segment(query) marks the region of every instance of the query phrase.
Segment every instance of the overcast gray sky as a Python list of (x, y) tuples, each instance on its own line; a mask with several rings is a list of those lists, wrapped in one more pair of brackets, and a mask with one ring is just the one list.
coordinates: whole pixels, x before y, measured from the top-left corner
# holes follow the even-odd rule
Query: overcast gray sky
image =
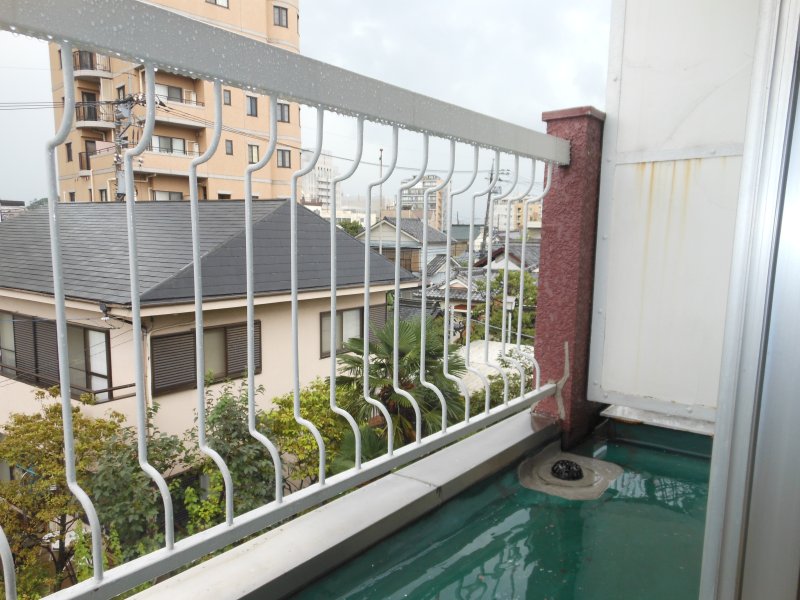
[[(464, 0), (454, 1), (406, 0), (399, 2), (356, 0), (304, 0), (301, 4), (301, 51), (309, 56), (372, 77), (537, 130), (544, 130), (540, 117), (543, 111), (589, 104), (604, 109), (609, 26), (610, 0), (576, 0), (564, 3), (540, 0)], [(44, 178), (44, 143), (54, 130), (51, 110), (0, 111), (0, 197), (29, 200), (47, 193)], [(51, 100), (45, 43), (0, 32), (0, 103)], [(324, 148), (336, 156), (349, 156), (353, 150), (354, 120), (343, 118), (326, 119)], [(390, 131), (382, 126), (367, 127), (364, 161), (377, 161), (379, 147), (388, 146)], [(419, 163), (420, 135), (405, 133), (401, 135), (400, 166), (413, 167)], [(363, 186), (377, 175), (377, 169), (365, 164), (344, 192), (352, 195), (363, 194)], [(447, 160), (446, 142), (436, 139), (431, 145), (431, 169), (445, 169)], [(303, 115), (303, 146), (311, 146), (314, 138), (314, 111), (308, 108)], [(471, 155), (466, 148), (459, 148), (456, 169), (471, 169)], [(400, 170), (387, 186), (390, 190), (412, 170)], [(481, 169), (488, 170), (489, 153), (482, 155)], [(335, 161), (341, 170), (348, 165), (345, 161)]]

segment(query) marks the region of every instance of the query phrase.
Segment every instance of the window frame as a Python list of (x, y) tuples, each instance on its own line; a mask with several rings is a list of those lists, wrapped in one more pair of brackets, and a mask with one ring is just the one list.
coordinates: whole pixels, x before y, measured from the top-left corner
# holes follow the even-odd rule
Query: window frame
[(232, 97), (231, 90), (229, 89), (223, 89), (223, 104), (227, 106), (231, 106), (232, 104)]
[[(150, 384), (152, 397), (188, 390), (196, 389), (196, 327), (189, 330), (156, 336), (151, 336), (148, 350), (150, 354), (152, 375)], [(173, 338), (186, 335), (190, 338), (193, 367), (191, 382), (184, 382), (166, 386), (156, 387), (156, 374), (157, 364), (153, 357), (153, 343), (166, 338)], [(247, 321), (239, 322), (203, 327), (204, 335), (211, 331), (224, 330), (223, 341), (225, 361), (225, 373), (215, 375), (211, 382), (213, 384), (229, 380), (242, 379), (246, 376), (246, 370), (231, 372), (230, 357), (228, 350), (228, 329), (244, 327), (246, 331)], [(263, 342), (261, 338), (261, 319), (255, 319), (254, 325), (257, 329), (259, 343), (255, 346), (256, 354), (256, 364), (255, 375), (261, 374), (263, 369)]]
[(277, 121), (284, 123), (290, 123), (290, 104), (282, 102), (277, 102)]
[(218, 6), (219, 7), (229, 9), (229, 0), (205, 0), (206, 3)]
[(259, 146), (256, 144), (248, 144), (247, 155), (248, 160), (248, 164), (255, 164), (259, 162), (259, 158), (260, 154)]
[[(364, 319), (364, 310), (363, 306), (337, 310), (337, 326), (336, 355), (345, 353), (343, 346), (345, 341), (343, 332), (344, 318), (344, 312), (358, 311), (359, 317), (359, 331), (363, 337)], [(320, 359), (330, 358), (331, 354), (330, 349), (326, 353), (323, 347), (323, 331), (328, 328), (324, 328), (324, 321), (326, 317), (330, 317), (331, 311), (320, 312), (319, 321), (319, 339)], [(340, 349), (338, 337), (340, 333), (342, 336), (342, 346)]]
[(72, 142), (67, 142), (64, 144), (66, 156), (66, 162), (73, 162), (73, 157)]
[(246, 111), (246, 116), (253, 117), (258, 117), (258, 97), (250, 95), (245, 95)]
[(227, 140), (224, 140), (225, 144), (225, 154), (229, 156), (233, 156), (234, 155), (233, 146), (233, 140), (229, 139), (225, 139)]
[(124, 84), (116, 87), (117, 97), (118, 100), (124, 100), (126, 96), (126, 87)]
[(278, 27), (289, 28), (288, 21), (289, 23), (288, 14), (288, 8), (283, 6), (277, 5), (273, 5), (273, 25)]
[(291, 168), (291, 150), (287, 149), (277, 149), (277, 168)]

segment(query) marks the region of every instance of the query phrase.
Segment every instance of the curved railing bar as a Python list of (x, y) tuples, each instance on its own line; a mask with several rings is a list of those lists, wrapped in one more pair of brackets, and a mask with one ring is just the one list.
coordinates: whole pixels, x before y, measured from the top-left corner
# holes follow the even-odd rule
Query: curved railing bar
[[(509, 196), (517, 184), (519, 172), (519, 156), (514, 154), (514, 171), (513, 180), (507, 191), (501, 194), (496, 198), (490, 198), (489, 205), (489, 221), (483, 226), (487, 227), (488, 253), (486, 259), (485, 309), (484, 314), (485, 319), (484, 327), (485, 331), (484, 352), (484, 364), (498, 371), (502, 378), (504, 383), (504, 405), (508, 404), (509, 398), (508, 396), (509, 392), (508, 377), (504, 370), (498, 365), (489, 361), (490, 325), (491, 299), (491, 291), (493, 230), (493, 223), (494, 205)], [(499, 161), (498, 164), (498, 173), (499, 171)]]
[[(473, 171), (468, 183), (460, 189), (450, 193), (448, 200), (446, 223), (447, 246), (446, 253), (445, 286), (445, 306), (449, 313), (450, 294), (452, 243), (452, 214), (453, 198), (467, 191), (473, 184), (476, 179), (478, 171), (479, 148), (474, 145)], [(449, 371), (450, 326), (446, 321), (444, 337), (443, 373), (446, 379), (457, 383), (465, 400), (465, 421), (468, 422), (470, 417), (470, 393), (463, 379), (453, 375)], [(489, 382), (480, 372), (471, 368), (466, 369), (483, 380), (487, 396), (490, 392)], [(472, 292), (468, 290), (468, 295)]]
[[(420, 382), (422, 386), (434, 392), (440, 401), (441, 405), (442, 433), (447, 433), (447, 404), (443, 394), (439, 388), (425, 379), (426, 370), (427, 312), (427, 277), (428, 223), (428, 205), (429, 195), (434, 192), (438, 192), (448, 185), (453, 175), (455, 163), (455, 140), (450, 140), (450, 157), (449, 170), (440, 184), (424, 190), (423, 195), (423, 247), (422, 254), (424, 258), (422, 262), (421, 294), (421, 341), (420, 364)], [(448, 329), (447, 313), (444, 314), (445, 337)], [(443, 356), (447, 356), (449, 348), (449, 340), (444, 346)], [(450, 200), (447, 205), (451, 205)]]
[(146, 109), (145, 124), (140, 140), (136, 146), (125, 151), (123, 158), (127, 223), (131, 302), (131, 324), (133, 335), (135, 370), (135, 388), (137, 412), (137, 442), (138, 462), (140, 467), (158, 487), (164, 507), (165, 519), (165, 546), (170, 551), (174, 545), (174, 517), (172, 500), (168, 485), (160, 472), (149, 463), (148, 458), (146, 402), (144, 372), (144, 352), (141, 332), (140, 297), (138, 255), (138, 246), (135, 207), (136, 206), (133, 166), (133, 158), (143, 153), (150, 144), (155, 124), (155, 72), (153, 64), (146, 64), (145, 69), (145, 103)]
[[(505, 300), (508, 296), (509, 258), (509, 253), (510, 245), (509, 240), (511, 217), (511, 208), (512, 204), (523, 200), (530, 192), (534, 184), (535, 173), (536, 169), (536, 159), (531, 159), (532, 165), (531, 180), (526, 190), (517, 196), (506, 199), (507, 214), (505, 231), (504, 258), (503, 293), (502, 314), (501, 341), (501, 355), (520, 373), (520, 397), (524, 396), (526, 374), (525, 369), (521, 362), (507, 355), (506, 347), (507, 339), (511, 336), (510, 328), (510, 324), (506, 325), (506, 318), (507, 312)], [(521, 297), (520, 300), (520, 306), (517, 314), (521, 314), (522, 310)], [(520, 271), (520, 278), (524, 278), (524, 273)], [(523, 222), (523, 226), (526, 228), (527, 224)]]
[(17, 600), (16, 577), (13, 555), (6, 536), (1, 526), (0, 528), (0, 558), (2, 562), (5, 596), (6, 600)]
[[(63, 64), (64, 107), (61, 124), (54, 137), (46, 143), (46, 157), (48, 188), (48, 203), (53, 281), (53, 290), (56, 320), (59, 364), (59, 380), (61, 400), (64, 446), (64, 458), (66, 479), (68, 488), (82, 506), (90, 523), (94, 580), (100, 582), (103, 577), (102, 531), (96, 511), (90, 498), (77, 482), (74, 447), (70, 376), (64, 282), (58, 212), (58, 186), (56, 173), (55, 154), (56, 148), (67, 138), (75, 115), (74, 76), (72, 61), (64, 59)], [(71, 56), (71, 45), (64, 43), (60, 45), (62, 56), (67, 57)]]
[[(402, 192), (411, 188), (422, 180), (427, 168), (428, 156), (428, 144), (429, 140), (428, 133), (423, 133), (422, 164), (417, 175), (412, 179), (399, 187), (395, 208), (395, 269), (394, 292), (393, 331), (393, 388), (395, 393), (407, 399), (415, 412), (415, 435), (417, 444), (421, 443), (421, 427), (422, 423), (421, 412), (417, 400), (408, 392), (400, 387), (399, 378), (399, 331), (400, 315), (399, 304), (400, 292), (401, 222)], [(425, 261), (424, 255), (421, 261)]]
[[(523, 221), (525, 225), (523, 229), (520, 271), (521, 271), (519, 292), (520, 302), (522, 302), (524, 291), (525, 256), (527, 241), (528, 208), (532, 203), (540, 201), (546, 196), (550, 189), (552, 180), (553, 168), (553, 162), (548, 162), (545, 176), (546, 182), (542, 193), (527, 200), (523, 203)], [(534, 354), (532, 358), (535, 372), (535, 389), (540, 388), (540, 367), (535, 357), (535, 343), (534, 346)], [(520, 349), (521, 345), (522, 317), (522, 303), (518, 314), (517, 337), (517, 348)], [(535, 173), (535, 164), (534, 166), (534, 175)]]
[(189, 184), (191, 211), (195, 318), (196, 371), (198, 448), (204, 454), (212, 459), (222, 474), (225, 487), (226, 523), (231, 526), (234, 517), (233, 494), (233, 484), (229, 469), (219, 453), (207, 445), (206, 430), (204, 336), (204, 326), (202, 288), (202, 257), (200, 249), (200, 235), (197, 167), (210, 159), (217, 149), (221, 135), (222, 119), (221, 82), (217, 80), (214, 84), (214, 127), (209, 145), (205, 152), (191, 161), (189, 171)]
[[(378, 400), (372, 398), (370, 394), (369, 378), (370, 374), (369, 334), (370, 298), (370, 283), (371, 269), (370, 265), (371, 251), (371, 205), (373, 189), (385, 183), (393, 173), (397, 164), (398, 152), (398, 126), (394, 125), (392, 132), (392, 158), (387, 167), (387, 171), (379, 179), (368, 184), (365, 203), (364, 276), (364, 320), (363, 327), (364, 331), (363, 342), (363, 396), (365, 401), (380, 411), (386, 422), (387, 430), (387, 453), (390, 457), (394, 451), (393, 425), (391, 416), (386, 406)], [(398, 295), (395, 291), (394, 306), (394, 312), (398, 313)], [(399, 257), (395, 256), (396, 264), (396, 274), (399, 263)]]
[[(349, 171), (342, 175), (333, 178), (331, 185), (330, 243), (331, 300), (330, 305), (330, 337), (332, 349), (335, 345), (337, 329), (337, 245), (336, 192), (337, 184), (350, 178), (356, 171), (360, 164), (363, 151), (363, 141), (364, 117), (357, 117), (356, 150), (352, 165)], [(361, 437), (358, 425), (350, 413), (337, 406), (336, 395), (337, 354), (332, 350), (330, 358), (330, 407), (333, 412), (345, 418), (353, 431), (355, 442), (355, 469), (359, 470), (361, 466)], [(368, 228), (371, 224), (369, 215), (365, 221)], [(365, 345), (365, 352), (369, 349)]]
[[(296, 422), (307, 429), (314, 437), (319, 449), (319, 484), (323, 486), (325, 482), (326, 460), (326, 450), (323, 438), (314, 424), (301, 416), (300, 409), (299, 342), (299, 329), (298, 325), (299, 313), (298, 286), (298, 243), (297, 204), (298, 196), (297, 183), (300, 178), (313, 170), (322, 152), (324, 115), (324, 108), (317, 107), (316, 142), (314, 152), (306, 166), (294, 172), (291, 181), (290, 222), (290, 258), (291, 280), (291, 324), (292, 342), (294, 417)], [(332, 351), (335, 355), (335, 339), (334, 337)]]
[[(472, 309), (473, 276), (474, 260), (474, 235), (475, 203), (478, 197), (489, 194), (496, 184), (499, 178), (499, 168), (495, 171), (493, 170), (489, 186), (485, 189), (473, 195), (471, 206), (470, 227), (468, 253), (468, 282), (466, 330), (466, 340), (465, 347), (466, 363), (467, 367), (470, 372), (478, 372), (471, 368), (471, 331)], [(480, 375), (485, 385), (485, 413), (489, 414), (491, 406), (490, 403), (490, 386), (487, 378)], [(500, 152), (495, 150), (494, 163), (499, 166)]]
[(260, 160), (246, 168), (244, 176), (246, 255), (246, 292), (247, 314), (246, 318), (247, 342), (248, 433), (267, 449), (273, 462), (275, 474), (275, 501), (280, 504), (283, 499), (283, 469), (279, 450), (267, 437), (258, 430), (256, 425), (255, 382), (255, 320), (254, 297), (254, 254), (252, 173), (265, 167), (274, 153), (277, 143), (277, 97), (273, 95), (270, 99), (269, 113), (270, 117), (270, 126), (269, 141), (266, 151)]

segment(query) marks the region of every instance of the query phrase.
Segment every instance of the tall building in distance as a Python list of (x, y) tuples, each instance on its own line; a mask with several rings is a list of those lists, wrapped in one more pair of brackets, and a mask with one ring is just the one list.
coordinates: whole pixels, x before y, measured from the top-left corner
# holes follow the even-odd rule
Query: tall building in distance
[[(332, 199), (333, 179), (340, 174), (328, 152), (323, 150), (314, 168), (306, 175), (302, 179), (303, 203), (310, 206), (318, 206), (324, 212), (329, 212)], [(336, 202), (337, 208), (341, 207), (342, 192), (340, 183), (336, 190)], [(310, 153), (303, 157), (304, 166), (310, 159)]]
[[(138, 64), (88, 51), (74, 50), (71, 56), (62, 56), (57, 44), (50, 44), (51, 73), (56, 125), (62, 120), (64, 95), (62, 71), (63, 61), (71, 61), (75, 71), (75, 120), (66, 143), (59, 147), (57, 160), (62, 202), (104, 202), (116, 199), (119, 149), (135, 145), (141, 137), (145, 110), (141, 104), (134, 104), (131, 118), (125, 113), (131, 98), (144, 93), (144, 68)], [(189, 198), (189, 163), (206, 150), (213, 134), (214, 95), (212, 83), (161, 70), (156, 73), (157, 110), (154, 134), (150, 147), (132, 163), (137, 200), (180, 200)], [(229, 199), (244, 197), (244, 173), (248, 165), (257, 162), (267, 147), (269, 134), (269, 97), (236, 88), (223, 87), (223, 130), (219, 145), (213, 157), (198, 169), (198, 191), (200, 199)], [(215, 26), (294, 52), (299, 52), (299, 0), (153, 0), (152, 3)], [(291, 173), (300, 166), (300, 117), (298, 104), (278, 101), (278, 147), (267, 165), (253, 175), (253, 195), (260, 198), (289, 197)]]
[[(441, 185), (443, 180), (438, 175), (425, 175), (420, 182), (410, 188), (402, 190), (400, 198), (401, 218), (423, 218), (424, 200), (424, 194), (425, 190)], [(446, 206), (448, 199), (448, 187), (428, 194), (428, 224), (439, 230), (443, 229)], [(381, 212), (383, 217), (395, 217), (396, 204)], [(406, 178), (401, 182), (401, 186), (411, 181), (414, 178)]]
[[(509, 209), (509, 204), (502, 201), (493, 205), (493, 227), (495, 231), (503, 231), (505, 230)], [(524, 227), (523, 223), (524, 217), (523, 202), (514, 202), (510, 204), (511, 217), (510, 226), (510, 231), (521, 231)], [(528, 206), (528, 228), (535, 227), (541, 227), (542, 202), (541, 201), (533, 202)]]

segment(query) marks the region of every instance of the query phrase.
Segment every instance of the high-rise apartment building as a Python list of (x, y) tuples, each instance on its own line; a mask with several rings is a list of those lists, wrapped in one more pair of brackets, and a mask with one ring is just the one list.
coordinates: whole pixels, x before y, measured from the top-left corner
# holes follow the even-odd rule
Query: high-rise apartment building
[[(302, 180), (303, 203), (314, 206), (318, 206), (324, 211), (328, 211), (332, 200), (333, 180), (339, 173), (329, 153), (324, 149), (314, 167)], [(340, 183), (336, 189), (336, 199), (337, 207), (341, 207), (342, 191)], [(308, 154), (303, 161), (304, 167), (311, 158)]]
[[(402, 218), (423, 218), (424, 198), (425, 191), (441, 185), (443, 180), (438, 175), (426, 175), (415, 186), (401, 191), (400, 201)], [(428, 192), (428, 221), (429, 225), (439, 230), (443, 229), (448, 187), (435, 192)], [(395, 217), (396, 204), (395, 207), (382, 211), (382, 217)], [(401, 185), (411, 182), (412, 178), (402, 180)]]
[[(138, 142), (143, 126), (144, 106), (134, 104), (132, 120), (123, 115), (125, 103), (116, 102), (144, 92), (144, 72), (141, 65), (87, 51), (74, 50), (71, 56), (62, 56), (57, 45), (50, 44), (50, 53), (53, 97), (57, 107), (64, 96), (61, 68), (63, 61), (72, 61), (75, 72), (76, 120), (65, 144), (59, 147), (57, 160), (62, 201), (113, 201), (117, 193), (117, 142), (119, 137), (132, 146)], [(214, 102), (212, 83), (162, 70), (156, 73), (157, 110), (154, 134), (149, 149), (134, 160), (133, 167), (137, 200), (180, 200), (189, 197), (188, 173), (191, 160), (206, 150), (213, 134)], [(198, 168), (199, 194), (200, 199), (244, 198), (244, 173), (248, 165), (258, 161), (269, 142), (269, 97), (232, 87), (223, 87), (223, 130), (219, 145), (213, 157)], [(299, 0), (153, 0), (152, 3), (224, 29), (294, 52), (299, 51)], [(278, 146), (267, 166), (253, 174), (253, 197), (272, 198), (289, 196), (291, 173), (300, 166), (300, 117), (298, 104), (278, 101)], [(63, 108), (55, 108), (56, 124), (61, 122)]]

